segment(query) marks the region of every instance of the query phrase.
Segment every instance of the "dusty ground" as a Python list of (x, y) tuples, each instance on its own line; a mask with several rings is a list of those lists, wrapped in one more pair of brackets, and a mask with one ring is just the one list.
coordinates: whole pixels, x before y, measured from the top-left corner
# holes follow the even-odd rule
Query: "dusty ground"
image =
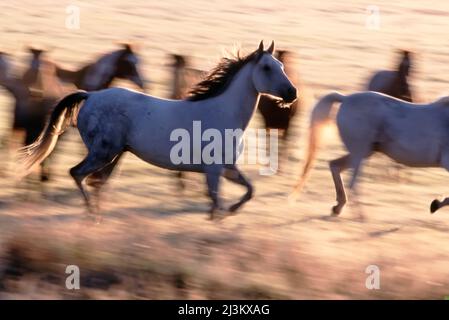
[[(110, 184), (104, 203), (104, 221), (97, 226), (85, 220), (81, 198), (66, 171), (81, 159), (82, 148), (76, 144), (77, 134), (71, 131), (54, 159), (54, 180), (47, 185), (42, 197), (38, 191), (26, 192), (8, 174), (8, 161), (2, 161), (3, 177), (0, 181), (0, 262), (2, 271), (0, 298), (286, 298), (302, 299), (395, 298), (442, 298), (449, 293), (449, 251), (446, 244), (449, 239), (448, 208), (430, 216), (428, 209), (431, 200), (448, 194), (449, 173), (435, 169), (402, 169), (400, 181), (390, 176), (396, 172), (386, 158), (374, 157), (365, 168), (360, 184), (367, 222), (359, 223), (350, 207), (337, 219), (327, 219), (334, 201), (334, 189), (326, 161), (344, 153), (338, 139), (331, 139), (321, 150), (316, 168), (302, 197), (296, 205), (288, 205), (286, 198), (297, 177), (303, 155), (310, 101), (296, 122), (289, 152), (289, 163), (284, 163), (282, 173), (274, 176), (260, 176), (255, 165), (242, 166), (256, 187), (255, 197), (237, 215), (218, 222), (206, 221), (208, 204), (200, 175), (190, 174), (187, 181), (188, 190), (180, 192), (171, 173), (149, 166), (129, 154)], [(421, 101), (432, 100), (446, 92), (449, 79), (448, 4), (442, 0), (432, 2), (432, 9), (425, 1), (377, 1), (381, 15), (380, 30), (371, 30), (365, 27), (367, 1), (245, 1), (190, 1), (187, 7), (184, 1), (134, 1), (132, 5), (113, 0), (104, 5), (99, 1), (77, 1), (81, 8), (81, 30), (69, 30), (64, 27), (66, 3), (51, 0), (1, 2), (0, 49), (11, 53), (19, 70), (24, 65), (24, 45), (32, 43), (51, 47), (53, 59), (74, 67), (102, 52), (114, 48), (114, 41), (139, 40), (145, 75), (151, 82), (151, 94), (167, 96), (170, 72), (165, 66), (167, 52), (191, 54), (198, 68), (211, 68), (223, 49), (237, 42), (251, 51), (261, 39), (276, 39), (278, 46), (298, 52), (298, 69), (310, 99), (333, 89), (348, 92), (361, 90), (372, 70), (390, 67), (397, 48), (408, 48), (418, 53), (413, 82)], [(78, 264), (81, 269), (81, 290), (74, 292), (64, 289), (65, 265)], [(368, 290), (365, 286), (365, 267), (377, 264), (381, 272), (381, 290)], [(11, 99), (2, 91), (0, 97), (3, 135), (7, 135), (11, 116)], [(230, 203), (244, 191), (226, 182), (221, 186), (226, 203)], [(257, 115), (251, 126), (261, 125)]]

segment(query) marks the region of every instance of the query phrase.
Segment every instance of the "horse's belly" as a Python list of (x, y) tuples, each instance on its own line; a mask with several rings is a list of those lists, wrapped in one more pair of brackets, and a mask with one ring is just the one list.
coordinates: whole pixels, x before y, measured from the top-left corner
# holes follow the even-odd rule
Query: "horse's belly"
[(203, 172), (203, 166), (199, 164), (191, 163), (178, 163), (177, 159), (172, 159), (171, 150), (165, 147), (155, 147), (148, 145), (144, 148), (139, 148), (139, 146), (129, 147), (129, 151), (135, 155), (142, 160), (148, 163), (169, 170), (184, 171)]
[(438, 152), (437, 148), (431, 145), (424, 148), (420, 148), (415, 145), (399, 145), (396, 143), (392, 143), (390, 144), (385, 144), (380, 146), (379, 151), (383, 153), (392, 159), (399, 163), (412, 167), (428, 167), (439, 166), (439, 159)]

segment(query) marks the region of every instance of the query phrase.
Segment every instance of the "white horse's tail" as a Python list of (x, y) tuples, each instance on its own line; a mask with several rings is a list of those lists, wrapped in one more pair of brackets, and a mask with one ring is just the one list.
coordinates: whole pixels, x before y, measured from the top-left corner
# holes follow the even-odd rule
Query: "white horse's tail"
[(296, 199), (303, 187), (308, 177), (310, 171), (314, 162), (323, 127), (328, 124), (332, 117), (331, 115), (335, 102), (343, 102), (346, 96), (343, 95), (337, 92), (333, 92), (324, 96), (318, 101), (313, 109), (311, 116), (309, 136), (309, 140), (305, 165), (301, 176), (290, 197), (292, 199)]
[(79, 109), (78, 105), (84, 100), (88, 99), (88, 93), (80, 90), (65, 97), (55, 106), (52, 112), (45, 128), (35, 142), (29, 145), (24, 147), (19, 150), (19, 160), (23, 166), (22, 170), (19, 174), (19, 177), (23, 177), (29, 173), (32, 169), (34, 167), (39, 164), (48, 157), (53, 150), (59, 137), (69, 125), (75, 122)]

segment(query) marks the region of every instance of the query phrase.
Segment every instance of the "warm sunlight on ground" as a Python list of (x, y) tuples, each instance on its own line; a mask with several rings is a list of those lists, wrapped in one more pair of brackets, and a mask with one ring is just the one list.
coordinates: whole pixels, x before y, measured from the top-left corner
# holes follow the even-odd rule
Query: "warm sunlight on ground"
[[(366, 163), (360, 180), (361, 200), (367, 220), (361, 224), (350, 206), (337, 218), (328, 218), (336, 196), (327, 162), (344, 154), (335, 126), (329, 126), (323, 137), (326, 142), (318, 154), (317, 164), (303, 193), (294, 205), (288, 204), (287, 197), (295, 183), (303, 163), (311, 108), (316, 98), (332, 90), (348, 93), (363, 90), (372, 71), (393, 67), (398, 49), (407, 48), (417, 53), (411, 81), (419, 101), (431, 101), (449, 91), (449, 1), (375, 1), (381, 17), (378, 28), (367, 27), (368, 1), (268, 1), (143, 1), (73, 1), (82, 9), (80, 30), (65, 29), (65, 2), (50, 0), (34, 1), (22, 0), (0, 2), (2, 15), (0, 51), (9, 52), (17, 69), (23, 68), (27, 57), (24, 47), (31, 42), (49, 48), (52, 59), (68, 67), (74, 68), (115, 47), (117, 42), (130, 40), (138, 42), (144, 76), (149, 82), (149, 93), (167, 98), (170, 88), (170, 70), (167, 65), (169, 52), (190, 55), (196, 69), (211, 69), (224, 49), (239, 43), (246, 51), (255, 50), (260, 40), (275, 40), (278, 48), (286, 48), (297, 53), (297, 70), (303, 84), (299, 95), (306, 101), (304, 110), (296, 117), (286, 158), (276, 176), (262, 176), (255, 165), (241, 166), (255, 185), (255, 197), (236, 215), (217, 222), (207, 221), (209, 204), (202, 175), (186, 174), (186, 190), (180, 192), (174, 173), (151, 166), (128, 154), (113, 178), (104, 199), (103, 222), (97, 225), (86, 219), (82, 198), (67, 171), (82, 159), (84, 151), (76, 131), (71, 130), (52, 161), (54, 177), (45, 187), (43, 198), (34, 186), (17, 185), (10, 175), (11, 162), (2, 156), (0, 187), (0, 264), (4, 274), (0, 280), (0, 298), (219, 298), (365, 299), (376, 298), (442, 298), (449, 293), (449, 208), (430, 216), (429, 205), (433, 199), (449, 195), (449, 174), (441, 169), (413, 169), (398, 167), (385, 157), (375, 156)], [(86, 276), (79, 293), (65, 290), (65, 265), (80, 265)], [(12, 117), (12, 100), (3, 89), (0, 95), (1, 137), (8, 137)], [(380, 290), (368, 290), (365, 285), (368, 265), (379, 266), (381, 274)], [(227, 206), (243, 194), (243, 189), (227, 182), (220, 186)], [(7, 268), (24, 268), (22, 277), (8, 276)], [(262, 119), (258, 113), (249, 125), (260, 128)], [(125, 81), (118, 84), (132, 86)]]

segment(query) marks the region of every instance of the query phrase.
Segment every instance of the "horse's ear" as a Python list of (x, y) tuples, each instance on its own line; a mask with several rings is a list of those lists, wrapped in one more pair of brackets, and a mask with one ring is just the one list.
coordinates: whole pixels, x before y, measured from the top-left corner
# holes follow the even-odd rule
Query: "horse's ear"
[(123, 42), (125, 43), (121, 43), (121, 45), (125, 51), (129, 53), (133, 52), (133, 48), (132, 44), (131, 44), (127, 42)]
[(273, 54), (275, 49), (274, 41), (273, 40), (270, 46), (267, 50), (268, 53)]
[(39, 47), (33, 46), (27, 46), (26, 48), (28, 52), (35, 56), (38, 56), (47, 51), (45, 51), (45, 50)]
[(261, 39), (261, 41), (258, 48), (258, 52), (259, 54), (263, 53), (264, 49), (263, 39), (262, 41)]

